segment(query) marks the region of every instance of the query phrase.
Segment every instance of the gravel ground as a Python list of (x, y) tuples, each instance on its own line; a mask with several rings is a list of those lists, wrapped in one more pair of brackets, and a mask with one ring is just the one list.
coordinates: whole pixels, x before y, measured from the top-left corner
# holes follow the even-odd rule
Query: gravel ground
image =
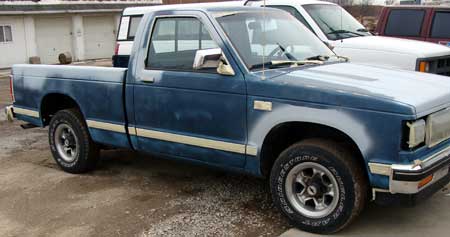
[[(123, 150), (102, 151), (100, 165), (96, 171), (85, 175), (73, 175), (62, 172), (53, 160), (48, 147), (47, 130), (39, 128), (24, 130), (19, 127), (21, 122), (8, 123), (4, 121), (3, 108), (9, 103), (9, 86), (5, 71), (0, 71), (0, 141), (0, 222), (0, 236), (278, 236), (290, 227), (272, 205), (265, 181), (251, 177), (229, 173), (204, 167), (158, 158)], [(109, 65), (109, 61), (103, 61), (96, 64)]]

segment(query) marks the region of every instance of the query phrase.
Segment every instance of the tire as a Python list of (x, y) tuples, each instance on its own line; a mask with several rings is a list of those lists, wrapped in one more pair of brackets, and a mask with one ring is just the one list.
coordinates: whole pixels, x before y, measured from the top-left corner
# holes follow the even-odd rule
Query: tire
[(96, 166), (99, 155), (99, 150), (96, 144), (92, 140), (89, 134), (88, 129), (81, 113), (76, 109), (65, 109), (57, 112), (51, 119), (49, 127), (49, 141), (52, 154), (56, 162), (62, 170), (69, 173), (78, 174), (87, 172), (93, 170)]
[(335, 142), (317, 139), (308, 139), (292, 145), (280, 154), (271, 170), (270, 187), (274, 203), (291, 222), (298, 228), (304, 231), (321, 234), (328, 234), (337, 232), (347, 226), (360, 214), (364, 207), (368, 197), (367, 179), (363, 170), (357, 163), (356, 157)]

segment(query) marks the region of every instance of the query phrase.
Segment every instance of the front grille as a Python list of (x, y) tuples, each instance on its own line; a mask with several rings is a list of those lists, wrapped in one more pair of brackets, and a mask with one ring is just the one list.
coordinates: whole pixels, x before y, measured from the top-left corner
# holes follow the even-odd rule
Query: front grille
[(429, 66), (429, 72), (432, 73), (446, 76), (450, 76), (450, 56), (443, 56), (445, 57), (434, 58), (431, 60), (425, 60), (428, 61), (430, 63)]

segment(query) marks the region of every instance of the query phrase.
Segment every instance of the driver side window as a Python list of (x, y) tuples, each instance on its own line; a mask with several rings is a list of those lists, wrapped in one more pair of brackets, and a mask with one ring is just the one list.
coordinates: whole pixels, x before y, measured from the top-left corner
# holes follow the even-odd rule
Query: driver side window
[[(146, 66), (147, 69), (151, 69), (179, 71), (200, 71), (192, 69), (195, 56), (197, 50), (202, 49), (209, 49), (219, 47), (212, 39), (205, 27), (197, 18), (191, 17), (178, 17), (176, 18), (160, 18), (156, 20), (152, 33), (147, 59)], [(203, 71), (208, 69), (202, 69)]]

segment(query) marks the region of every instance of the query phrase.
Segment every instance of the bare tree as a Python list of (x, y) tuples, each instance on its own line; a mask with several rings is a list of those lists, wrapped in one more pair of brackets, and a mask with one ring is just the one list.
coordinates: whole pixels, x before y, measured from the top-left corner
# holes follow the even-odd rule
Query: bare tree
[(359, 13), (360, 17), (366, 16), (369, 15), (370, 11), (370, 5), (372, 5), (373, 0), (361, 0), (359, 4), (358, 3), (359, 9)]

